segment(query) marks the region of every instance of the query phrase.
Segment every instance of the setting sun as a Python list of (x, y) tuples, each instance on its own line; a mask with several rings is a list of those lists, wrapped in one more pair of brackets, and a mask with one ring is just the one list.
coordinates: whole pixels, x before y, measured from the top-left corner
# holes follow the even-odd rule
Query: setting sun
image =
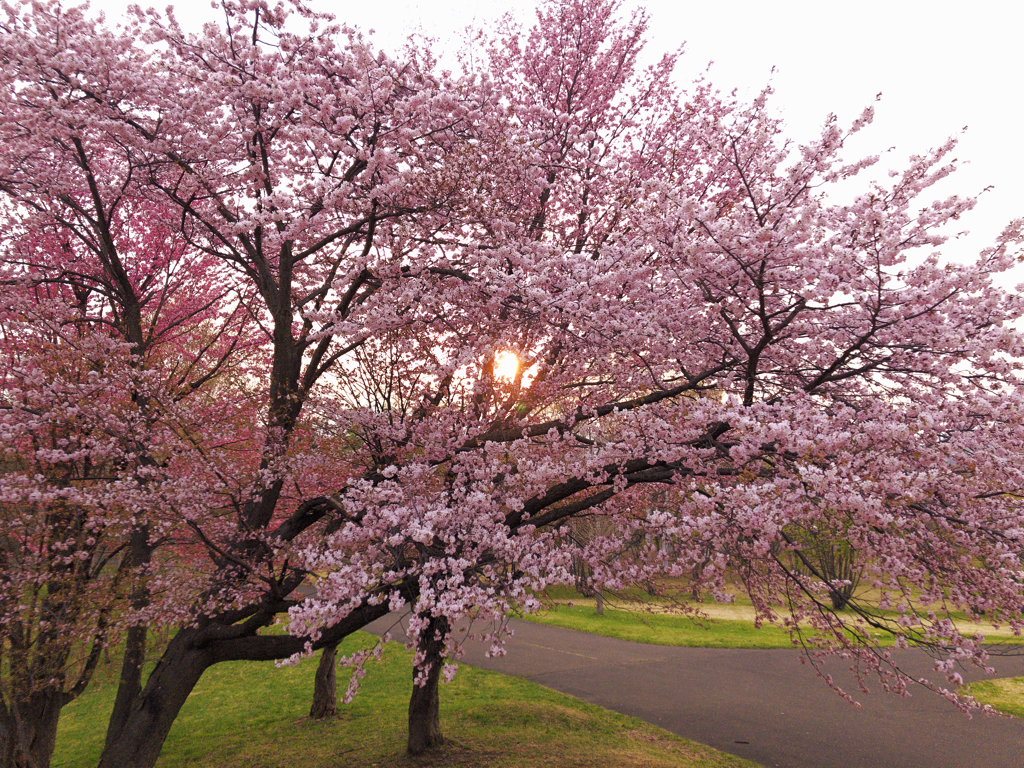
[(519, 369), (519, 360), (515, 353), (508, 351), (502, 351), (495, 355), (494, 375), (497, 380), (507, 382), (511, 382), (515, 380)]

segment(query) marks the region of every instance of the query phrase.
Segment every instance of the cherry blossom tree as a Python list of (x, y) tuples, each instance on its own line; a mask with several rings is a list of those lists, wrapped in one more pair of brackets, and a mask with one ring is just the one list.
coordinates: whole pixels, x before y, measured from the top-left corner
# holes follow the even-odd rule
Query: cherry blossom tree
[[(161, 481), (139, 484), (140, 501), (205, 567), (161, 570), (136, 597), (139, 606), (180, 627), (147, 681), (123, 685), (101, 766), (152, 766), (181, 705), (205, 670), (219, 661), (293, 659), (328, 646), (392, 610), (407, 609), (415, 661), (408, 748), (420, 752), (440, 742), (437, 683), (469, 632), (500, 646), (508, 611), (533, 609), (536, 589), (571, 580), (573, 557), (587, 561), (596, 585), (613, 588), (659, 575), (685, 576), (724, 600), (726, 576), (738, 576), (761, 620), (787, 625), (812, 653), (842, 651), (897, 691), (909, 684), (891, 657), (870, 644), (878, 628), (940, 652), (934, 689), (956, 680), (955, 663), (988, 663), (981, 637), (961, 634), (950, 616), (961, 611), (1022, 629), (1022, 458), (1021, 298), (992, 282), (1019, 258), (1020, 222), (970, 265), (946, 263), (938, 250), (973, 199), (926, 200), (928, 189), (953, 171), (953, 142), (911, 159), (904, 171), (844, 194), (876, 159), (847, 160), (843, 142), (871, 122), (870, 109), (847, 128), (830, 116), (816, 141), (790, 143), (765, 91), (747, 105), (701, 81), (681, 91), (671, 78), (675, 55), (640, 67), (646, 18), (605, 0), (551, 0), (525, 34), (507, 22), (484, 40), (482, 71), (440, 72), (429, 50), (413, 44), (397, 60), (308, 8), (224, 1), (225, 22), (187, 35), (170, 16), (136, 11), (119, 30), (58, 4), (5, 4), (1, 32), (0, 186), (7, 215), (34, 233), (67, 227), (106, 264), (115, 247), (100, 234), (113, 219), (144, 232), (158, 216), (181, 255), (181, 274), (202, 274), (223, 305), (182, 319), (183, 338), (217, 340), (197, 372), (244, 371), (223, 386), (212, 375), (190, 391), (217, 415), (208, 427), (185, 411), (175, 432), (179, 462), (153, 461)], [(843, 531), (880, 600), (851, 599), (846, 613), (834, 612), (831, 598), (845, 586), (816, 571), (793, 530)], [(169, 425), (188, 375), (154, 399), (154, 425)], [(580, 546), (563, 533), (574, 518), (603, 517), (602, 535)], [(221, 329), (243, 314), (258, 329), (253, 343), (232, 346)], [(159, 553), (157, 528), (135, 527), (141, 547)], [(184, 370), (172, 354), (145, 370)], [(287, 611), (289, 635), (264, 631)], [(164, 502), (162, 482), (192, 493)], [(130, 355), (139, 355), (137, 338), (121, 333)], [(153, 454), (148, 436), (129, 458)], [(56, 262), (38, 270), (52, 280), (61, 274)], [(314, 595), (294, 591), (315, 574)]]
[[(4, 765), (46, 765), (52, 752), (59, 709), (84, 689), (106, 643), (116, 602), (111, 597), (129, 577), (126, 558), (118, 559), (126, 532), (109, 509), (110, 497), (99, 498), (88, 485), (109, 468), (114, 447), (87, 413), (110, 394), (98, 367), (82, 366), (80, 361), (116, 358), (119, 350), (112, 344), (67, 344), (43, 324), (39, 315), (21, 310), (19, 320), (32, 323), (16, 340), (27, 353), (16, 356), (6, 344), (2, 429), (4, 434), (2, 499), (3, 539), (3, 672), (0, 717), (4, 730)], [(19, 322), (7, 315), (3, 324), (7, 342)]]
[[(239, 335), (245, 324), (237, 310), (218, 314), (224, 299), (207, 286), (201, 260), (192, 259), (185, 273), (178, 240), (163, 226), (161, 212), (123, 200), (110, 207), (110, 225), (97, 226), (72, 205), (54, 205), (46, 218), (33, 211), (8, 214), (2, 287), (3, 399), (0, 418), (4, 439), (0, 505), (4, 521), (4, 594), (2, 599), (3, 685), (4, 765), (48, 765), (60, 708), (83, 691), (102, 653), (120, 637), (126, 644), (123, 681), (139, 681), (148, 628), (166, 614), (149, 601), (148, 571), (159, 566), (152, 556), (158, 544), (183, 544), (178, 521), (169, 522), (164, 510), (192, 497), (189, 479), (168, 473), (182, 451), (195, 449), (195, 421), (186, 421), (183, 400), (199, 401), (203, 390), (239, 367)], [(127, 228), (123, 215), (129, 209), (139, 220)], [(203, 421), (213, 418), (214, 410), (202, 408)]]

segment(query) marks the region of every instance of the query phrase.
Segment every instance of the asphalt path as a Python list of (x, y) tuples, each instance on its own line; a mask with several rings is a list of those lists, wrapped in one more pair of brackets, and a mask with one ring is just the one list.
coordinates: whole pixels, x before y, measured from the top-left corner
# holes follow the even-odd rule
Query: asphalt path
[[(642, 644), (515, 620), (504, 657), (486, 658), (487, 645), (467, 641), (462, 663), (521, 677), (621, 713), (633, 716), (685, 737), (764, 765), (785, 768), (1024, 768), (1024, 720), (976, 715), (970, 720), (938, 695), (917, 686), (907, 698), (881, 692), (878, 681), (868, 681), (869, 693), (861, 691), (842, 660), (831, 660), (826, 670), (859, 701), (855, 707), (832, 691), (796, 650), (680, 648)], [(931, 674), (932, 660), (923, 651), (901, 651), (898, 662), (915, 678)], [(1024, 654), (993, 658), (999, 676), (1024, 676)], [(368, 629), (402, 638), (401, 618), (389, 615)], [(968, 682), (986, 677), (982, 671), (968, 668), (960, 671)]]

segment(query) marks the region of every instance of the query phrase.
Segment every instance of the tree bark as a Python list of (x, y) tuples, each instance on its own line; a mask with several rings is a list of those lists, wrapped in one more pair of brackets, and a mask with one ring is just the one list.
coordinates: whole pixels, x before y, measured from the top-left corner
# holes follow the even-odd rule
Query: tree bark
[(147, 627), (130, 627), (127, 634), (120, 679), (112, 712), (108, 724), (105, 743), (105, 748), (110, 746), (117, 738), (127, 721), (132, 703), (138, 700), (142, 690), (141, 678), (146, 645)]
[[(208, 625), (204, 628), (183, 627), (168, 643), (157, 666), (149, 676), (143, 689), (127, 709), (127, 717), (119, 732), (105, 746), (98, 768), (152, 768), (178, 713), (206, 669), (218, 663), (237, 660), (268, 661), (284, 658), (301, 651), (305, 644), (305, 639), (284, 635), (258, 635), (258, 629), (269, 624), (280, 609), (270, 602), (265, 616), (256, 615), (241, 623), (229, 613), (221, 614), (223, 623)], [(389, 608), (385, 602), (377, 605), (365, 605), (352, 611), (348, 616), (325, 632), (321, 639), (324, 645), (336, 645), (344, 638), (387, 613)]]
[(33, 692), (23, 700), (10, 702), (10, 706), (0, 705), (0, 768), (48, 768), (54, 751), (59, 717), (65, 698), (62, 690), (49, 688)]
[(331, 717), (337, 714), (336, 669), (337, 643), (323, 648), (315, 676), (313, 699), (309, 715), (312, 719), (319, 719)]
[(147, 680), (145, 687), (127, 709), (126, 715), (117, 733), (108, 732), (107, 741), (97, 768), (153, 768), (165, 740), (181, 708), (203, 673), (214, 662), (211, 654), (192, 645), (197, 629), (183, 628), (170, 642), (159, 663)]
[(409, 729), (407, 750), (410, 755), (418, 755), (445, 742), (440, 728), (439, 685), (444, 657), (444, 646), (450, 631), (448, 620), (443, 617), (431, 619), (427, 627), (421, 635), (418, 644), (418, 649), (423, 655), (422, 661), (413, 668), (413, 687), (409, 705), (408, 722)]
[[(144, 663), (149, 629), (144, 626), (130, 626), (127, 632), (120, 678), (113, 709), (109, 720), (105, 743), (105, 748), (110, 746), (119, 734), (127, 721), (132, 704), (138, 700), (142, 690), (142, 668)], [(149, 526), (134, 526), (131, 533), (129, 551), (122, 566), (133, 571), (149, 564), (152, 556), (152, 547), (149, 540)], [(148, 587), (136, 573), (129, 596), (132, 610), (140, 610), (149, 603)]]

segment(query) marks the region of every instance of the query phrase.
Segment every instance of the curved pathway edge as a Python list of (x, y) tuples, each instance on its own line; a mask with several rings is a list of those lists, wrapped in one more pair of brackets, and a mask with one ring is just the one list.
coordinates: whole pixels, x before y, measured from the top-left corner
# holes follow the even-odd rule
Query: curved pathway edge
[[(647, 645), (512, 619), (513, 637), (506, 643), (506, 656), (488, 659), (484, 643), (465, 642), (462, 663), (525, 678), (558, 691), (646, 721), (677, 734), (769, 767), (795, 768), (1024, 768), (1024, 721), (1005, 717), (965, 716), (939, 696), (920, 687), (907, 698), (884, 693), (876, 681), (868, 681), (869, 693), (862, 693), (841, 660), (830, 660), (827, 671), (859, 701), (855, 707), (833, 692), (796, 650), (687, 648)], [(913, 676), (929, 675), (932, 661), (923, 651), (905, 651), (900, 661)], [(1024, 675), (1024, 654), (994, 658), (999, 676)], [(370, 631), (401, 636), (401, 618), (392, 615), (370, 626)], [(985, 678), (979, 669), (963, 669), (965, 681)]]

